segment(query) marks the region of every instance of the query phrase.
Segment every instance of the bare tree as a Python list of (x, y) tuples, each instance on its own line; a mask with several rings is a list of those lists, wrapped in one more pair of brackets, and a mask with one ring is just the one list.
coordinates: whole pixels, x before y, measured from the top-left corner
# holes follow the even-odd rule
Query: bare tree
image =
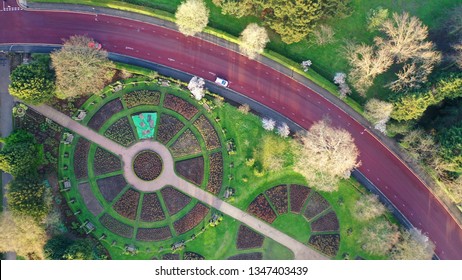
[(1, 215), (0, 220), (0, 251), (2, 252), (15, 251), (18, 255), (26, 257), (30, 259), (43, 259), (44, 257), (43, 247), (46, 241), (46, 234), (43, 228), (39, 226), (35, 220), (32, 217), (23, 215), (18, 216), (14, 216), (9, 212), (4, 211)]
[(198, 33), (204, 30), (208, 23), (209, 14), (209, 10), (206, 6), (203, 0), (187, 0), (179, 5), (175, 14), (176, 22), (180, 32), (187, 36), (193, 36)]
[(380, 29), (384, 34), (384, 38), (379, 37), (375, 38), (376, 45), (382, 50), (390, 55), (398, 63), (405, 63), (403, 70), (397, 74), (398, 79), (389, 85), (392, 90), (397, 91), (407, 90), (415, 87), (426, 81), (427, 77), (433, 69), (434, 65), (440, 62), (441, 58), (441, 54), (435, 50), (434, 43), (427, 41), (428, 33), (428, 29), (417, 17), (412, 17), (407, 13), (400, 14), (394, 13), (391, 19), (387, 19), (382, 25)]
[(386, 210), (385, 206), (379, 201), (377, 196), (372, 194), (361, 196), (359, 200), (355, 204), (352, 210), (352, 213), (355, 218), (361, 221), (368, 221), (380, 216), (384, 214)]
[(432, 136), (422, 130), (412, 130), (402, 139), (401, 144), (415, 160), (422, 160), (430, 163), (437, 153), (437, 149), (438, 149)]
[(294, 168), (297, 172), (301, 173), (314, 188), (324, 191), (336, 191), (338, 181), (342, 178), (348, 178), (353, 168), (359, 166), (357, 159), (359, 154), (358, 150), (351, 135), (345, 130), (331, 127), (328, 121), (323, 120), (313, 124), (306, 136), (303, 136), (302, 140), (303, 144), (297, 161)]
[(250, 106), (247, 104), (243, 104), (238, 107), (238, 111), (245, 115), (247, 115), (250, 111)]
[(256, 54), (262, 53), (266, 45), (269, 41), (269, 38), (266, 29), (262, 27), (255, 23), (250, 23), (242, 32), (239, 38), (239, 47), (241, 52), (245, 55), (252, 59), (253, 59), (258, 55)]
[(396, 260), (431, 260), (433, 256), (434, 252), (435, 246), (426, 235), (425, 235), (419, 230), (413, 228), (403, 232), (398, 242), (393, 249), (392, 254), (392, 258)]
[(71, 36), (68, 40), (64, 42), (63, 48), (51, 53), (52, 65), (56, 73), (57, 96), (63, 99), (100, 92), (113, 76), (115, 72), (113, 63), (108, 60), (106, 51), (96, 48), (97, 44), (91, 39), (85, 36)]
[(372, 254), (381, 255), (386, 255), (399, 240), (400, 234), (396, 225), (392, 224), (386, 220), (376, 220), (363, 229), (361, 233), (358, 238), (359, 243), (362, 244), (362, 248), (366, 251)]
[(205, 95), (205, 87), (204, 89), (205, 82), (203, 78), (200, 78), (196, 76), (193, 76), (190, 81), (188, 85), (188, 88), (196, 100), (201, 100)]
[(366, 116), (370, 119), (375, 126), (375, 128), (384, 133), (385, 133), (386, 129), (386, 124), (389, 120), (391, 114), (393, 110), (393, 104), (373, 98), (368, 101), (365, 106), (365, 112)]
[(322, 24), (320, 25), (319, 25), (313, 30), (312, 35), (313, 40), (315, 44), (320, 46), (333, 43), (335, 41), (334, 37), (335, 33), (332, 27), (328, 25)]
[(349, 75), (351, 81), (356, 90), (361, 94), (364, 95), (369, 88), (373, 83), (375, 77), (384, 72), (392, 65), (393, 61), (387, 50), (383, 49), (374, 50), (374, 47), (363, 44), (357, 45), (349, 43), (345, 48), (345, 55), (351, 67)]

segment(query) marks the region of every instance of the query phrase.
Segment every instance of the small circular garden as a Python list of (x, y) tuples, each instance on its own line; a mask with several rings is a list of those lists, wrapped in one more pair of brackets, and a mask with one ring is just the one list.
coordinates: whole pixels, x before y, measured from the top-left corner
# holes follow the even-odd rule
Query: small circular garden
[(141, 179), (145, 181), (150, 181), (154, 180), (161, 174), (162, 170), (162, 160), (160, 156), (156, 153), (152, 151), (143, 151), (136, 155), (133, 161), (133, 169), (136, 175)]

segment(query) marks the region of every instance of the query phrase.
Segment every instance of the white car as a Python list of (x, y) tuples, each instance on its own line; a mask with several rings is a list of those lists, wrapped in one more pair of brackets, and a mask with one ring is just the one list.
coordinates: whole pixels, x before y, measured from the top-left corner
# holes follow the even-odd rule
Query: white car
[(217, 77), (215, 81), (215, 83), (219, 84), (219, 85), (224, 87), (228, 87), (229, 82), (226, 80), (222, 78), (218, 77)]

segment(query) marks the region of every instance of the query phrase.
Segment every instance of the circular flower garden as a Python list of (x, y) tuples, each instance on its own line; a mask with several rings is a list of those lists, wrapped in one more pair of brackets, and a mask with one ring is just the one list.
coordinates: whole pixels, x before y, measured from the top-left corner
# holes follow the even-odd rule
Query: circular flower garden
[[(67, 170), (61, 169), (61, 179), (69, 181), (78, 187), (65, 192), (65, 196), (78, 219), (82, 222), (81, 227), (98, 238), (107, 246), (115, 247), (128, 254), (137, 251), (152, 252), (153, 256), (165, 255), (167, 260), (172, 252), (172, 245), (183, 242), (200, 233), (208, 224), (213, 211), (207, 206), (180, 191), (176, 186), (166, 185), (156, 191), (144, 192), (127, 183), (122, 167), (124, 163), (119, 155), (112, 153), (76, 134), (73, 143), (60, 150), (62, 158), (60, 165), (73, 166)], [(154, 140), (166, 146), (173, 157), (176, 174), (199, 187), (215, 195), (219, 195), (222, 190), (223, 152), (221, 131), (217, 130), (208, 117), (205, 109), (186, 100), (187, 96), (178, 96), (176, 92), (164, 90), (152, 90), (149, 84), (135, 82), (116, 92), (108, 88), (103, 96), (91, 96), (80, 109), (86, 111), (86, 117), (79, 122), (124, 147), (129, 147), (141, 141)], [(144, 150), (137, 154), (131, 163), (134, 172), (141, 180), (154, 182), (163, 171), (163, 159), (152, 150)], [(193, 251), (182, 257), (190, 259), (197, 257)]]
[(141, 179), (147, 181), (151, 181), (157, 178), (161, 174), (162, 170), (162, 160), (158, 154), (152, 151), (143, 151), (136, 156), (133, 162), (133, 169), (136, 175)]

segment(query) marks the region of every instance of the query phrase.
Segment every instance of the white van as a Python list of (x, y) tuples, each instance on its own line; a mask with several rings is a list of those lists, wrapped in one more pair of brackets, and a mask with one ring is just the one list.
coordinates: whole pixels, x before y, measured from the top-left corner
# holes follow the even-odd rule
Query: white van
[(228, 87), (228, 83), (229, 84), (227, 80), (223, 79), (224, 78), (217, 77), (215, 81), (215, 83), (219, 84), (219, 85), (224, 87)]

